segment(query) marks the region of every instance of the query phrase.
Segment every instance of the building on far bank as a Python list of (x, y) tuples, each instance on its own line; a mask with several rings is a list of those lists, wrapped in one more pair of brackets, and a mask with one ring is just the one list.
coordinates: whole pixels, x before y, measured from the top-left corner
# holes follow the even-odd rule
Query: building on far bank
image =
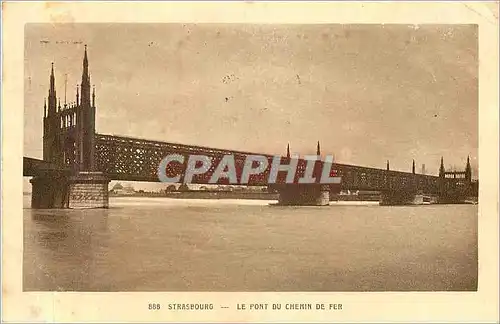
[(119, 183), (116, 183), (110, 191), (111, 193), (121, 195), (130, 195), (135, 193), (135, 192), (134, 188), (130, 185), (128, 185), (124, 186)]

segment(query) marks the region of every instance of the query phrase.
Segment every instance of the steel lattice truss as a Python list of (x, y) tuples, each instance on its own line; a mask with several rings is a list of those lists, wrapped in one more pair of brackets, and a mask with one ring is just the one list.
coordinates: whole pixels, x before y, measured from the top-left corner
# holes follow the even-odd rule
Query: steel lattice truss
[(427, 193), (439, 193), (439, 177), (435, 176), (416, 174), (404, 172), (379, 169), (350, 165), (340, 164), (334, 164), (333, 168), (336, 169), (337, 173), (342, 179), (342, 188), (350, 190), (382, 190), (386, 189), (395, 190), (422, 190)]
[[(261, 155), (256, 153), (226, 150), (155, 141), (119, 136), (96, 134), (95, 139), (96, 150), (95, 151), (96, 169), (106, 173), (111, 179), (116, 180), (158, 182), (158, 168), (162, 159), (169, 154), (179, 154), (185, 156), (186, 162), (189, 155), (204, 155), (210, 157), (212, 161), (212, 166), (206, 174), (193, 178), (193, 183), (207, 184), (223, 155), (234, 155), (237, 174), (239, 180), (245, 160), (248, 155)], [(386, 189), (395, 190), (423, 190), (429, 193), (437, 193), (439, 189), (439, 177), (355, 166), (333, 163), (330, 176), (336, 175), (342, 178), (342, 188), (353, 190), (382, 190)], [(268, 158), (269, 166), (263, 173), (250, 177), (249, 185), (266, 185), (273, 156), (269, 155), (263, 155)], [(171, 163), (167, 169), (167, 174), (171, 176), (182, 173), (186, 165)], [(305, 169), (305, 160), (299, 160), (296, 179), (302, 176)], [(278, 176), (278, 183), (284, 181), (286, 173), (280, 172)], [(221, 179), (217, 184), (228, 184), (227, 179)], [(281, 161), (287, 161), (284, 156)]]

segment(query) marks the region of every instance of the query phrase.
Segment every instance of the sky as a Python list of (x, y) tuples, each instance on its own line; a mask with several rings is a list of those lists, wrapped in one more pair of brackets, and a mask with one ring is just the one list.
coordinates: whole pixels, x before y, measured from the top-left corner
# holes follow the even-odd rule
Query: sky
[[(316, 142), (320, 141), (322, 154), (333, 154), (336, 162), (381, 168), (390, 160), (391, 169), (409, 172), (414, 158), (419, 172), (424, 163), (428, 174), (437, 174), (442, 155), (447, 168), (464, 169), (468, 154), (476, 177), (478, 162), (478, 31), (476, 25), (369, 25), (313, 24), (308, 25), (194, 24), (27, 24), (25, 30), (25, 121), (24, 156), (42, 158), (42, 132), (43, 102), (49, 87), (50, 65), (54, 62), (57, 93), (63, 103), (75, 101), (76, 85), (81, 82), (83, 51), (87, 43), (91, 81), (96, 90), (96, 129), (98, 133), (129, 136), (155, 140), (271, 154), (285, 154), (288, 142), (292, 153), (303, 155), (316, 153)], [(164, 185), (134, 183), (135, 188), (149, 189)], [(31, 187), (25, 177), (25, 189)]]

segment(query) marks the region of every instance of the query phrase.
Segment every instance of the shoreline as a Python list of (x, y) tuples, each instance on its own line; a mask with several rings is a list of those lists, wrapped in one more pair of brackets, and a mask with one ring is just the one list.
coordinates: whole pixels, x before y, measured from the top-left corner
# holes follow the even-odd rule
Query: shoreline
[[(151, 198), (191, 199), (209, 199), (220, 200), (224, 199), (257, 200), (278, 200), (279, 196), (279, 193), (257, 192), (247, 192), (213, 191), (186, 191), (184, 192), (171, 192), (160, 194), (143, 193), (125, 194), (110, 194), (109, 197), (114, 198), (133, 197), (138, 198), (142, 197)], [(330, 202), (342, 201), (361, 202), (367, 201), (368, 202), (379, 202), (380, 198), (379, 195), (332, 195), (330, 198)]]
[[(201, 201), (223, 201), (221, 200), (232, 201), (277, 202), (279, 199), (279, 193), (255, 192), (241, 192), (219, 191), (188, 191), (184, 192), (150, 193), (116, 194), (109, 193), (109, 199), (139, 198), (151, 199), (166, 198), (170, 200)], [(380, 200), (379, 195), (370, 194), (372, 195), (332, 195), (330, 198), (330, 204), (341, 204), (345, 203), (352, 204), (379, 204)], [(467, 200), (457, 203), (448, 203), (451, 204), (467, 204), (476, 205), (479, 203), (473, 199), (465, 199)], [(408, 204), (411, 205), (433, 205), (436, 203), (429, 203), (417, 204)], [(31, 196), (31, 192), (23, 192), (23, 196)]]

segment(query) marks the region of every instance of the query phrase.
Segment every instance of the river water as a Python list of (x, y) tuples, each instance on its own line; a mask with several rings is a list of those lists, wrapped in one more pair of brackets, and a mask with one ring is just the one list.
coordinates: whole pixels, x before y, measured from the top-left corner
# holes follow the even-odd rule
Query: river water
[(365, 203), (334, 203), (329, 207), (284, 207), (270, 206), (268, 201), (228, 200), (183, 200), (164, 198), (111, 198), (109, 210), (33, 210), (29, 208), (30, 197), (25, 195), (24, 224), (24, 252), (23, 285), (25, 291), (399, 291), (476, 290), (478, 261), (477, 244), (477, 205), (439, 205), (388, 207)]

